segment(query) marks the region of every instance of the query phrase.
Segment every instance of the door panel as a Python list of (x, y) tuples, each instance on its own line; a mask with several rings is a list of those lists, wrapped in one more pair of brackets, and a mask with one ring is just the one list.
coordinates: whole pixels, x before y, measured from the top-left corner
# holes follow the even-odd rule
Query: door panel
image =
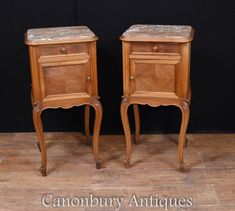
[(58, 57), (54, 56), (55, 57), (46, 57), (40, 58), (41, 63), (40, 64), (40, 79), (42, 98), (52, 97), (56, 95), (60, 95), (60, 97), (65, 98), (72, 94), (78, 94), (91, 95), (91, 85), (89, 80), (86, 79), (91, 75), (90, 68), (90, 60), (88, 54), (84, 57), (80, 55), (71, 57), (71, 56)]
[(86, 92), (86, 82), (85, 80), (86, 74), (84, 70), (84, 65), (66, 65), (68, 66), (49, 67), (45, 67), (43, 70), (44, 74), (44, 78), (46, 90), (46, 96), (50, 95), (63, 94), (69, 94), (73, 93)]
[(141, 56), (141, 54), (136, 55), (131, 55), (130, 64), (131, 65), (130, 72), (130, 93), (135, 95), (142, 95), (143, 92), (152, 96), (157, 95), (161, 92), (161, 97), (164, 93), (168, 94), (171, 93), (177, 95), (177, 83), (176, 83), (178, 75), (178, 64), (181, 58), (177, 55), (158, 55), (160, 56), (155, 55), (151, 57), (146, 58), (146, 55)]
[(135, 78), (136, 82), (135, 83), (135, 90), (138, 91), (161, 92), (174, 92), (175, 90), (175, 66), (173, 65), (164, 65), (154, 64), (136, 63), (135, 66)]

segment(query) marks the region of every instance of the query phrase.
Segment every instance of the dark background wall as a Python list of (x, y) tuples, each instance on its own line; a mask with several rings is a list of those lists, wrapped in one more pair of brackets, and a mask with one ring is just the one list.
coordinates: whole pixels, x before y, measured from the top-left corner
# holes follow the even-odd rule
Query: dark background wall
[[(100, 39), (98, 43), (98, 63), (99, 91), (104, 110), (102, 129), (102, 134), (113, 133), (122, 133), (122, 127), (119, 112), (119, 108), (122, 92), (122, 68), (121, 45), (118, 38), (130, 25), (138, 23), (149, 24), (183, 24), (192, 25), (196, 31), (192, 47), (191, 80), (193, 92), (189, 128), (189, 132), (235, 132), (235, 101), (234, 97), (235, 85), (235, 47), (234, 43), (235, 33), (234, 21), (235, 17), (235, 8), (231, 1), (226, 0), (222, 1), (202, 0), (194, 1), (190, 0), (174, 1), (166, 0), (162, 1), (156, 0), (141, 1), (129, 0), (110, 1), (106, 0), (97, 1), (93, 0), (42, 0), (38, 1), (32, 0), (12, 1), (1, 1), (0, 25), (1, 29), (0, 36), (1, 43), (0, 50), (0, 69), (1, 73), (0, 80), (0, 132), (17, 131), (33, 131), (30, 98), (30, 74), (27, 48), (24, 44), (24, 33), (29, 28), (74, 25), (86, 25), (92, 29)], [(153, 108), (141, 105), (140, 110), (141, 114), (142, 132), (178, 132), (180, 119), (180, 112), (175, 107), (165, 107)], [(73, 108), (68, 110), (48, 110), (43, 113), (43, 119), (45, 130), (50, 131), (83, 131), (83, 108)], [(132, 120), (132, 111), (129, 116)]]

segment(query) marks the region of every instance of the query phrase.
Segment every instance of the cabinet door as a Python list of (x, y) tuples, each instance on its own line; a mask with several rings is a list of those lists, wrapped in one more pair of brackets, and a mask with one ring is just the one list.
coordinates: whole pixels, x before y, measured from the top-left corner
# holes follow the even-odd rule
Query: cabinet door
[(42, 97), (42, 99), (46, 100), (52, 97), (60, 97), (61, 99), (65, 99), (73, 96), (74, 95), (82, 97), (90, 97), (91, 93), (91, 84), (90, 76), (91, 78), (90, 56), (86, 53), (79, 53), (81, 54), (67, 55), (45, 56), (39, 58), (40, 82)]
[(178, 53), (166, 53), (150, 55), (146, 55), (140, 53), (130, 54), (130, 72), (129, 76), (130, 86), (130, 94), (135, 96), (164, 97), (168, 97), (172, 96), (173, 98), (177, 97), (178, 91), (178, 82), (180, 79), (180, 75), (179, 71), (178, 64), (181, 58)]

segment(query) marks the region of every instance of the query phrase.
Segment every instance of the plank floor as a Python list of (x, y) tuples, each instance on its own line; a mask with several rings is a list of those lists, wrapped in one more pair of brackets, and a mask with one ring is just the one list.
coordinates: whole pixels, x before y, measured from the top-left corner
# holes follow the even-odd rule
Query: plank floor
[(48, 153), (48, 177), (42, 177), (38, 170), (40, 163), (40, 156), (36, 144), (36, 137), (34, 133), (2, 133), (0, 139), (0, 211), (11, 211), (20, 210), (24, 211), (43, 210), (59, 210), (106, 211), (116, 210), (112, 208), (93, 207), (61, 208), (47, 208), (42, 205), (41, 201), (44, 194), (48, 193), (62, 197), (85, 197), (91, 194), (98, 197), (124, 197), (124, 203), (120, 211), (165, 210), (161, 208), (132, 208), (127, 205), (132, 195), (145, 196), (157, 195), (161, 197), (191, 197), (193, 201), (193, 206), (189, 208), (169, 208), (169, 210), (192, 210), (221, 211), (235, 211), (235, 134), (190, 134), (188, 146), (185, 152), (185, 162), (191, 166), (191, 171), (187, 173), (182, 173), (177, 170), (178, 165), (177, 158), (177, 135), (142, 135), (140, 145), (133, 145), (131, 169), (125, 169), (122, 162), (125, 150), (124, 136), (100, 136), (100, 154), (104, 164), (104, 168), (96, 170), (91, 147), (85, 145), (85, 137), (78, 133), (45, 133), (46, 137)]

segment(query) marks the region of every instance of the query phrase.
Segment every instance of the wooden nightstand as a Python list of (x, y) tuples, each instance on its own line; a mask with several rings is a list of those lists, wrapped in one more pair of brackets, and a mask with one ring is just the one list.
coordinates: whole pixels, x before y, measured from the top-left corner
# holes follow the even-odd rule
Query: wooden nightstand
[(182, 119), (178, 145), (179, 168), (186, 171), (187, 167), (183, 161), (183, 150), (186, 138), (186, 133), (189, 117), (189, 108), (191, 95), (190, 82), (190, 46), (193, 38), (194, 30), (189, 26), (155, 25), (133, 25), (121, 36), (123, 51), (123, 89), (124, 93), (121, 105), (121, 114), (126, 140), (126, 155), (124, 163), (127, 168), (130, 168), (131, 148), (131, 135), (127, 111), (129, 106), (133, 104), (135, 121), (135, 142), (139, 143), (140, 126), (138, 104), (147, 104), (151, 106), (156, 107), (161, 105), (165, 106), (172, 105), (179, 107), (182, 113)]
[(38, 146), (41, 152), (41, 166), (40, 170), (43, 176), (46, 176), (47, 160), (46, 147), (41, 119), (41, 115), (42, 111), (48, 108), (70, 108), (74, 106), (78, 106), (85, 105), (85, 128), (88, 144), (90, 143), (89, 121), (90, 105), (95, 109), (95, 118), (93, 138), (93, 149), (97, 168), (101, 168), (101, 161), (98, 152), (98, 142), (102, 116), (102, 107), (98, 96), (97, 75), (96, 52), (96, 44), (97, 38), (91, 30), (85, 26), (76, 26), (74, 27), (60, 27), (50, 28), (32, 29), (28, 30), (25, 36), (25, 42), (29, 47), (32, 84), (32, 94), (33, 116), (34, 125), (39, 142)]

